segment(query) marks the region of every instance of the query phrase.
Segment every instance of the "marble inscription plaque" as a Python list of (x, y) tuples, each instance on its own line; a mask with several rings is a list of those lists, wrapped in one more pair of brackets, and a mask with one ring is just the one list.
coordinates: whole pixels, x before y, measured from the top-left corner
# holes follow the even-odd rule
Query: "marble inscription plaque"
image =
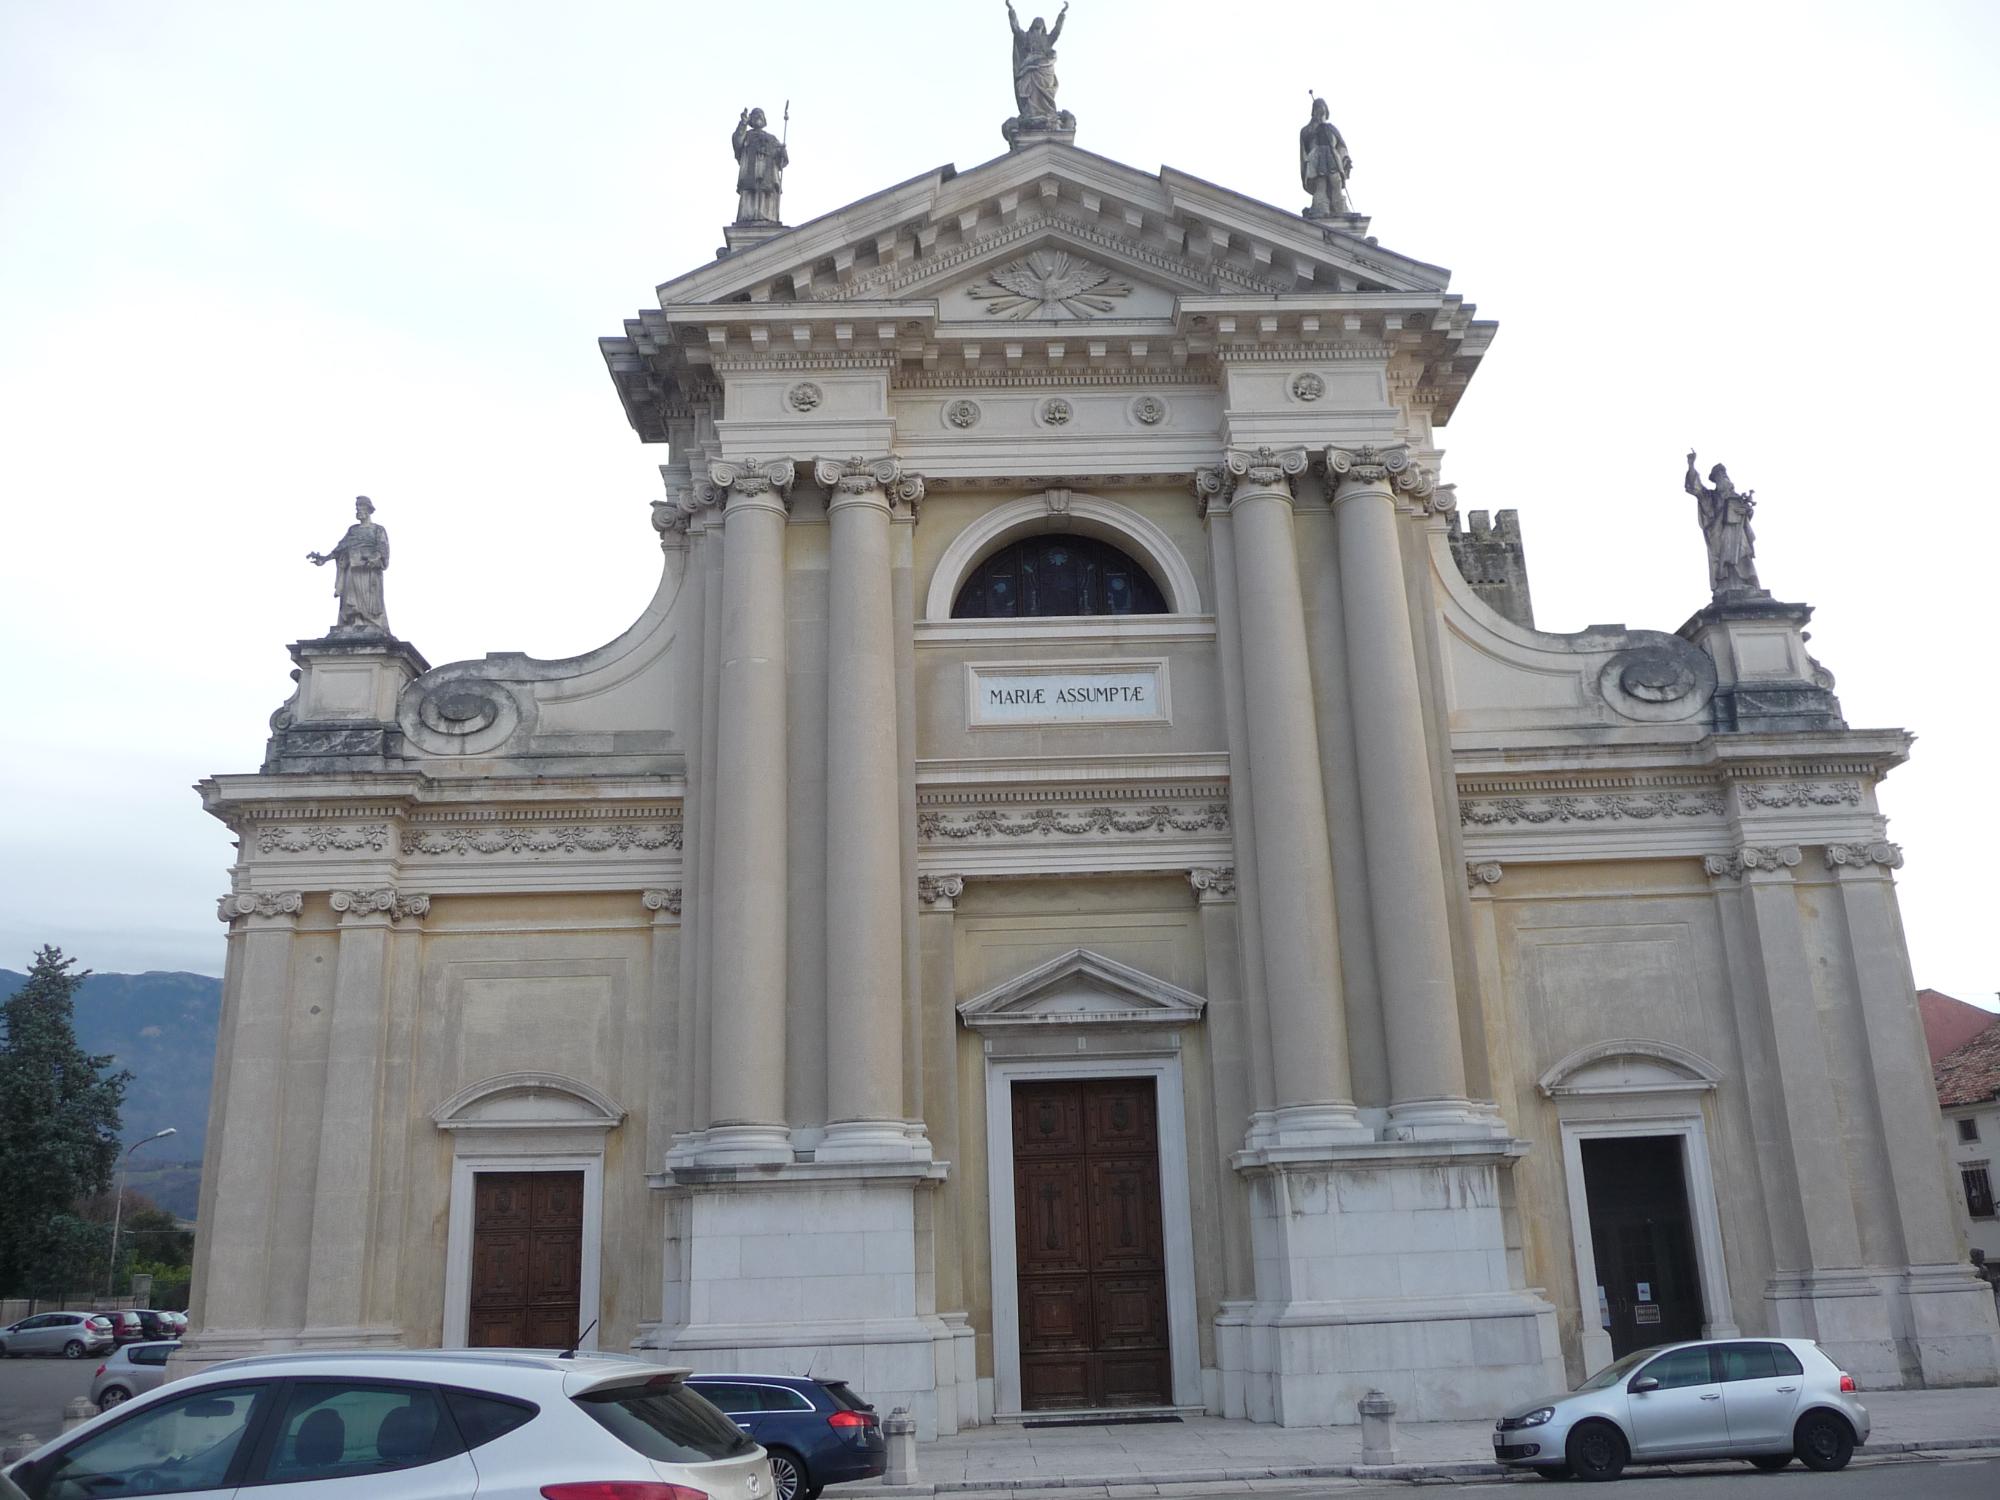
[(976, 664), (968, 665), (969, 723), (975, 727), (1053, 724), (1164, 722), (1168, 719), (1165, 661), (1155, 660), (1096, 663)]

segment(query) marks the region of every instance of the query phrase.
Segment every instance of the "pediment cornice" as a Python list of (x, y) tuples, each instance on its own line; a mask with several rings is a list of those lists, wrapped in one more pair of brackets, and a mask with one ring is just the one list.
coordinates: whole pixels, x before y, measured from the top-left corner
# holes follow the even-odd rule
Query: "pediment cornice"
[(1053, 1027), (1173, 1028), (1198, 1022), (1207, 1003), (1202, 997), (1157, 977), (1087, 949), (1076, 948), (985, 990), (956, 1007), (965, 1025), (978, 1032)]

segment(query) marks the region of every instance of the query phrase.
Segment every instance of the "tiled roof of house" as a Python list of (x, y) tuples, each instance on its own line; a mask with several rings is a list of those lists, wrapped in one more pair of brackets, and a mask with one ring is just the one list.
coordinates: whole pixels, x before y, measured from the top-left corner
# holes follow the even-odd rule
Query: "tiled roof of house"
[(1949, 1053), (1985, 1029), (1995, 1019), (1992, 1012), (1932, 989), (1920, 989), (1917, 994), (1918, 1005), (1931, 1061), (1935, 1067)]
[(2000, 1019), (1996, 1019), (1982, 1031), (1950, 1052), (1935, 1065), (1934, 1076), (1939, 1102), (1945, 1106), (1977, 1104), (2000, 1097)]

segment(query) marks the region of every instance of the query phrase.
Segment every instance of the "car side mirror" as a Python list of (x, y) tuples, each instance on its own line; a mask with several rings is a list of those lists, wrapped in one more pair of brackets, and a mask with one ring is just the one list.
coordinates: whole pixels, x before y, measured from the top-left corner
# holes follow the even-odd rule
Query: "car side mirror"
[(1640, 1376), (1631, 1382), (1628, 1389), (1631, 1393), (1643, 1393), (1658, 1389), (1660, 1385), (1659, 1379), (1649, 1376)]

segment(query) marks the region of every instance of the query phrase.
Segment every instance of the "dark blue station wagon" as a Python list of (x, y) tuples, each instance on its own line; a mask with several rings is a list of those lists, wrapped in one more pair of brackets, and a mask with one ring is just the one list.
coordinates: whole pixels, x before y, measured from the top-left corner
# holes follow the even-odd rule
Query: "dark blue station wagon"
[(842, 1380), (773, 1375), (690, 1375), (685, 1384), (720, 1409), (769, 1452), (775, 1500), (815, 1500), (825, 1485), (882, 1476), (886, 1468), (886, 1446), (877, 1412)]

